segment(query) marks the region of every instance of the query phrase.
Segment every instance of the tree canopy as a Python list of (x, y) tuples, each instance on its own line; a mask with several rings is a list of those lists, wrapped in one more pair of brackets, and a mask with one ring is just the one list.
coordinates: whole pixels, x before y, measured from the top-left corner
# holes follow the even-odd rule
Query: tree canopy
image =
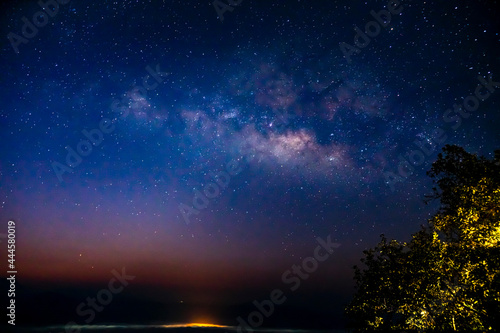
[(439, 200), (440, 206), (438, 211), (421, 230), (414, 234), (409, 242), (390, 241), (382, 234), (380, 244), (364, 252), (363, 267), (355, 266), (356, 294), (346, 309), (346, 313), (351, 322), (351, 328), (358, 331), (379, 330), (413, 330), (440, 331), (499, 330), (500, 310), (500, 150), (495, 151), (495, 158), (491, 160), (468, 153), (462, 147), (446, 145), (428, 173), (436, 185), (427, 200)]

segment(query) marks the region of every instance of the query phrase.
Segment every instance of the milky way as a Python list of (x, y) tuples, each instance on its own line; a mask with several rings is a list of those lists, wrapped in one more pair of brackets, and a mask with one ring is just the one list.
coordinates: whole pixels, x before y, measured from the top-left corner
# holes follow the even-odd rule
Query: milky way
[[(345, 300), (352, 290), (352, 269), (364, 249), (373, 246), (382, 232), (390, 238), (408, 238), (435, 210), (435, 205), (423, 205), (423, 196), (431, 191), (432, 184), (425, 174), (445, 144), (459, 144), (469, 151), (488, 156), (500, 145), (500, 91), (496, 83), (480, 87), (483, 98), (477, 108), (464, 117), (454, 105), (463, 103), (483, 80), (500, 81), (498, 8), (496, 0), (439, 4), (403, 1), (381, 30), (347, 59), (341, 45), (356, 46), (356, 34), (377, 18), (370, 13), (386, 9), (387, 1), (353, 3), (346, 1), (244, 1), (219, 19), (212, 3), (193, 1), (105, 1), (93, 4), (74, 0), (60, 5), (28, 39), (24, 16), (29, 23), (40, 8), (36, 2), (2, 3), (2, 80), (0, 120), (0, 174), (1, 220), (16, 220), (18, 233), (18, 260), (25, 262), (21, 278), (27, 283), (63, 281), (67, 283), (107, 281), (111, 269), (125, 267), (137, 277), (136, 284), (157, 287), (147, 298), (168, 304), (251, 303), (253, 296), (244, 294), (243, 290), (269, 291), (278, 286), (281, 273), (313, 251), (316, 238), (330, 236), (341, 245), (338, 256), (320, 269), (310, 287), (313, 294), (323, 292)], [(323, 308), (339, 318), (341, 305)], [(13, 41), (13, 33), (26, 41)]]

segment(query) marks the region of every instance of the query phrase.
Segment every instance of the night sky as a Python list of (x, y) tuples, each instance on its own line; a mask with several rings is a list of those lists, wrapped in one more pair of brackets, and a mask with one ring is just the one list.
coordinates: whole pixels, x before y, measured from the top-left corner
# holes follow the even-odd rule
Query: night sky
[[(87, 297), (106, 287), (114, 269), (136, 277), (92, 323), (111, 321), (158, 323), (201, 321), (234, 326), (256, 308), (251, 302), (269, 299), (271, 290), (281, 289), (287, 299), (261, 326), (334, 328), (343, 325), (342, 309), (353, 294), (353, 265), (358, 263), (364, 249), (375, 246), (381, 234), (406, 241), (436, 210), (437, 204), (424, 205), (423, 199), (433, 186), (426, 174), (444, 144), (458, 144), (470, 152), (490, 157), (500, 144), (500, 31), (498, 1), (308, 1), (242, 1), (219, 16), (211, 1), (61, 1), (57, 8), (49, 6), (50, 15), (36, 17), (40, 7), (35, 0), (1, 3), (0, 177), (0, 232), (5, 235), (9, 219), (16, 222), (17, 281), (25, 307), (18, 309), (18, 323), (86, 321), (73, 310)], [(295, 289), (282, 278), (284, 273), (314, 254), (319, 238), (326, 242), (328, 237), (339, 246)], [(49, 293), (61, 302), (45, 305), (53, 317), (38, 314), (33, 304)], [(52, 314), (57, 307), (68, 309), (68, 314)], [(6, 275), (6, 260), (2, 259), (2, 276)], [(376, 16), (383, 10), (391, 16)], [(40, 27), (33, 26), (33, 14)]]

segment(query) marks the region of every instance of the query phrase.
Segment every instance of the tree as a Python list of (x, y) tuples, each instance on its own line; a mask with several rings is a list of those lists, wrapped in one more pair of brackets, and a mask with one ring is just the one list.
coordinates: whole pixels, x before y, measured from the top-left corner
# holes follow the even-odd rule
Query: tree
[(421, 230), (412, 236), (410, 242), (388, 241), (383, 235), (380, 243), (372, 249), (364, 251), (363, 268), (355, 267), (356, 294), (345, 310), (352, 323), (352, 328), (359, 331), (378, 330), (499, 330), (499, 324), (495, 321), (500, 313), (500, 150), (495, 151), (495, 159), (491, 160), (468, 153), (461, 147), (446, 145), (428, 173), (436, 185), (427, 200), (439, 200), (441, 205), (438, 211)]

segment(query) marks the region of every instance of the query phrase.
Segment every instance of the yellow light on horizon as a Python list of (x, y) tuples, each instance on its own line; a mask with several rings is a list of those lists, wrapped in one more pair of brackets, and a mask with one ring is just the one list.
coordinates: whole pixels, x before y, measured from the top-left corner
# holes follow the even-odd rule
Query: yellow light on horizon
[(162, 327), (167, 328), (180, 328), (199, 327), (205, 327), (222, 328), (226, 328), (230, 326), (222, 325), (207, 323), (185, 323), (183, 324), (176, 324), (166, 325), (162, 325)]
[(223, 325), (214, 324), (204, 323), (189, 323), (188, 325), (191, 327), (211, 327), (224, 328), (229, 326)]

